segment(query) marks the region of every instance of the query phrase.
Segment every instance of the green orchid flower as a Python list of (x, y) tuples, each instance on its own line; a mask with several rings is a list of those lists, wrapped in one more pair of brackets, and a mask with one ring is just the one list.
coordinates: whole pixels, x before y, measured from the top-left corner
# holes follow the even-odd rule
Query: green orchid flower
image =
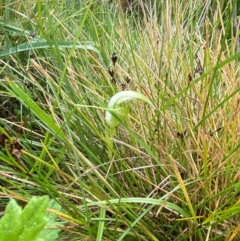
[(127, 101), (137, 99), (144, 101), (148, 103), (154, 107), (152, 103), (147, 97), (140, 93), (133, 91), (123, 91), (119, 92), (112, 97), (108, 105), (108, 109), (106, 112), (105, 118), (107, 123), (111, 128), (115, 128), (119, 124), (119, 120), (124, 120), (129, 112), (129, 110), (125, 107), (119, 107), (119, 103), (120, 104)]
[(116, 128), (119, 124), (121, 120), (122, 121), (126, 118), (128, 113), (129, 113), (129, 109), (125, 107), (120, 107), (119, 105), (124, 102), (131, 100), (135, 100), (136, 99), (141, 100), (148, 103), (149, 104), (153, 107), (154, 107), (153, 103), (145, 96), (142, 94), (138, 92), (132, 91), (121, 91), (114, 95), (110, 100), (108, 106), (108, 110), (107, 110), (105, 115), (105, 119), (110, 128), (110, 130), (109, 135), (107, 132), (106, 135), (106, 141), (108, 148), (109, 152), (109, 156), (111, 159), (112, 155), (113, 147), (113, 143), (111, 139), (114, 135), (116, 130)]

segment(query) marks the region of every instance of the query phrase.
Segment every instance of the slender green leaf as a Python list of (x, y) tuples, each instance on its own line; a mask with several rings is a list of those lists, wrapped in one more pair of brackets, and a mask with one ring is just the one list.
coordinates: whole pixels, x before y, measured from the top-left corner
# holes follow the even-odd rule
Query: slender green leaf
[(27, 43), (21, 44), (17, 46), (0, 52), (0, 57), (1, 57), (25, 51), (40, 49), (44, 49), (52, 47), (65, 48), (73, 48), (73, 46), (78, 49), (84, 49), (93, 51), (99, 54), (98, 48), (94, 47), (94, 43), (90, 42), (83, 43), (65, 42), (58, 42), (57, 46), (56, 47), (54, 43), (50, 43), (46, 41), (39, 41), (41, 42), (37, 42)]
[(8, 77), (6, 77), (7, 81), (8, 81), (9, 85), (13, 92), (16, 98), (30, 109), (36, 116), (37, 117), (45, 124), (46, 128), (50, 128), (50, 129), (54, 134), (58, 133), (59, 137), (61, 137), (62, 140), (66, 140), (66, 138), (63, 132), (55, 123), (55, 122), (51, 116), (49, 115), (37, 105), (37, 103), (33, 101), (33, 99), (25, 92), (20, 88), (18, 84), (17, 84), (12, 80)]

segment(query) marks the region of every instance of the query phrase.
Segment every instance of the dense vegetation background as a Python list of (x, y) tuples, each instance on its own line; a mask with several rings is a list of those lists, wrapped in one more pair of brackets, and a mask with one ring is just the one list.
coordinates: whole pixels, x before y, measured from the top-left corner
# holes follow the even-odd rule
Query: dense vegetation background
[[(240, 94), (239, 60), (240, 56), (239, 27), (239, 2), (233, 0), (175, 1), (137, 1), (133, 4), (122, 1), (75, 0), (67, 1), (17, 1), (6, 0), (0, 2), (0, 39), (1, 43), (0, 60), (0, 210), (4, 210), (10, 198), (15, 198), (23, 207), (32, 196), (47, 195), (61, 205), (62, 211), (58, 213), (59, 220), (64, 224), (58, 240), (146, 240), (190, 240), (194, 241), (213, 240), (239, 240), (240, 146)], [(132, 90), (143, 94), (150, 99), (154, 106), (137, 101), (122, 104), (129, 108), (127, 119), (122, 119), (113, 138), (113, 148), (109, 147), (109, 128), (105, 120), (107, 105), (112, 96), (123, 90)]]

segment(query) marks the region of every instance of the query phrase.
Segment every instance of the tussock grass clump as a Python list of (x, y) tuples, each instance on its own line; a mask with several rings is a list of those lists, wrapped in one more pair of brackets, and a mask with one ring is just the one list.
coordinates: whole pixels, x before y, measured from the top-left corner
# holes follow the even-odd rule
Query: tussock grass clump
[[(239, 222), (239, 201), (240, 135), (239, 115), (240, 103), (239, 50), (231, 19), (235, 1), (228, 1), (224, 6), (220, 0), (215, 3), (190, 1), (184, 3), (177, 1), (156, 2), (143, 9), (141, 14), (127, 14), (119, 8), (116, 2), (86, 0), (57, 3), (53, 1), (44, 2), (16, 1), (10, 5), (2, 5), (3, 13), (0, 24), (3, 42), (0, 53), (1, 76), (0, 87), (0, 144), (2, 148), (0, 155), (1, 209), (5, 208), (9, 196), (25, 202), (34, 196), (48, 195), (63, 207), (59, 217), (66, 225), (61, 231), (59, 240), (231, 240), (238, 238)], [(111, 97), (122, 90), (130, 90), (143, 94), (152, 102), (153, 106), (139, 101), (124, 103), (129, 112), (125, 119), (117, 118), (120, 123), (109, 143), (108, 126), (105, 119), (108, 103)], [(111, 156), (109, 146), (112, 142)]]

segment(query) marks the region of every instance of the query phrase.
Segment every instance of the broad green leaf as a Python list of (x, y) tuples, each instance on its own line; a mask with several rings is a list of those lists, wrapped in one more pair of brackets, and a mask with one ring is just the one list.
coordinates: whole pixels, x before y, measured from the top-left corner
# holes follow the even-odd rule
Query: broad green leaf
[(22, 212), (22, 210), (15, 200), (11, 200), (7, 206), (3, 217), (0, 221), (0, 240), (3, 241), (35, 241), (40, 231), (43, 229), (47, 222), (46, 213), (46, 209), (48, 205), (48, 197), (44, 196), (39, 198), (33, 197), (26, 206)]
[[(42, 230), (39, 235), (38, 238), (43, 240), (46, 241), (52, 241), (57, 239), (60, 231), (60, 229), (56, 227), (60, 227), (64, 224), (56, 221), (57, 215), (53, 213), (49, 212), (47, 212), (46, 216), (48, 219), (48, 221), (46, 225), (47, 229)], [(57, 211), (59, 211), (61, 210), (61, 206), (54, 200), (51, 200), (48, 207)]]
[(40, 197), (38, 198), (34, 197), (30, 200), (28, 204), (24, 209), (20, 216), (20, 221), (23, 225), (24, 228), (19, 238), (14, 240), (34, 241), (37, 236), (38, 236), (39, 232), (43, 229), (47, 222), (46, 214), (46, 210), (49, 202), (48, 197), (44, 196), (45, 197)]
[(20, 218), (20, 215), (22, 211), (21, 207), (18, 205), (16, 201), (12, 199), (8, 204), (5, 211), (4, 216), (1, 218), (0, 223), (0, 240), (2, 241), (17, 240), (16, 238), (17, 236), (18, 238), (22, 231), (22, 224), (23, 223), (19, 222)]

